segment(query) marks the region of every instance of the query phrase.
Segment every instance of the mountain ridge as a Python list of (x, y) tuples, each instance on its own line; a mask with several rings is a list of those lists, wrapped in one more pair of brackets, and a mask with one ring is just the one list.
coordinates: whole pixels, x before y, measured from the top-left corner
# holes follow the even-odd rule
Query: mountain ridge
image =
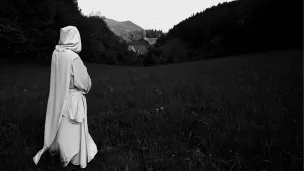
[(129, 42), (133, 40), (139, 40), (144, 38), (146, 33), (144, 29), (138, 25), (129, 20), (125, 21), (117, 21), (113, 19), (107, 18), (105, 16), (104, 20), (111, 31), (115, 34), (123, 40), (121, 41)]

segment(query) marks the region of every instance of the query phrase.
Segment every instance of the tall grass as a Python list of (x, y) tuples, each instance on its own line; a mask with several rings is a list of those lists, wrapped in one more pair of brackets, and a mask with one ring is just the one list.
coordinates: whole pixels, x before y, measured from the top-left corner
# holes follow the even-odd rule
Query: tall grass
[[(93, 161), (89, 164), (87, 170), (228, 170), (301, 170), (303, 164), (302, 115), (303, 90), (302, 85), (303, 78), (301, 52), (294, 51), (258, 54), (205, 61), (152, 67), (140, 68), (110, 66), (94, 64), (86, 64), (92, 79), (92, 91), (87, 95), (89, 131), (100, 151)], [(45, 154), (37, 167), (33, 165), (32, 158), (43, 145), (44, 121), (49, 88), (49, 67), (21, 65), (14, 65), (7, 67), (1, 67), (0, 74), (1, 79), (0, 84), (0, 165), (2, 170), (60, 170), (60, 165)]]

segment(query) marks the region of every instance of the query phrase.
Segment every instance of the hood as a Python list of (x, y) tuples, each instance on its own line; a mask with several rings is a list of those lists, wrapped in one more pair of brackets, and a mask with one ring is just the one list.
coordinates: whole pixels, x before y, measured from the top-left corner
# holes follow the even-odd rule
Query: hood
[(56, 45), (56, 50), (61, 52), (67, 50), (71, 50), (76, 53), (78, 53), (82, 50), (80, 34), (77, 28), (73, 26), (66, 26), (68, 27), (61, 28), (60, 31), (60, 37), (57, 47)]

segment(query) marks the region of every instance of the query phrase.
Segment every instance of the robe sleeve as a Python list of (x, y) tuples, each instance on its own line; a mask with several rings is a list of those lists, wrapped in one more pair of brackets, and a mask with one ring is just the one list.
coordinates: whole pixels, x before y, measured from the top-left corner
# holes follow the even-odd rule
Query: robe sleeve
[(76, 87), (81, 90), (85, 92), (86, 94), (90, 91), (91, 87), (91, 80), (86, 67), (83, 63), (81, 59), (77, 58), (73, 61), (72, 66), (72, 72), (74, 79), (74, 83), (75, 87)]

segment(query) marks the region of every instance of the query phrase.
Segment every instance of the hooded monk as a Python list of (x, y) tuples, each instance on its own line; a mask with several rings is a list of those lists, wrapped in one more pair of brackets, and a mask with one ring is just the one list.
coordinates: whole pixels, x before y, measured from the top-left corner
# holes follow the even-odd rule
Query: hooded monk
[(78, 55), (82, 48), (80, 34), (76, 27), (68, 26), (60, 29), (60, 39), (58, 44), (53, 52), (51, 66), (50, 89), (47, 107), (44, 137), (44, 146), (33, 158), (35, 164), (37, 165), (43, 153), (48, 150), (51, 154), (55, 152), (60, 152), (61, 160), (65, 168), (70, 162), (75, 165), (80, 165), (81, 168), (85, 168), (89, 162), (93, 159), (97, 152), (97, 148), (88, 131), (87, 114), (87, 107), (85, 95), (90, 91), (91, 85), (91, 80), (86, 68), (82, 61)]

